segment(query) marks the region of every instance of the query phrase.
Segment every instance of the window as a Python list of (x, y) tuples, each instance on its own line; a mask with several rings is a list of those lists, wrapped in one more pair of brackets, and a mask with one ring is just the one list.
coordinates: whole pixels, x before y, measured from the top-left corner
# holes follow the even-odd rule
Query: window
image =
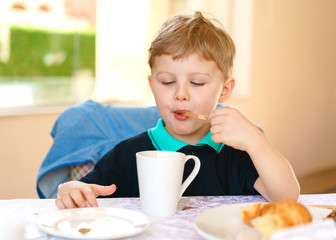
[(95, 26), (96, 18), (95, 13), (96, 0), (66, 0), (62, 1), (50, 0), (21, 1), (15, 0), (1, 0), (0, 5), (0, 107), (7, 107), (41, 105), (66, 104), (73, 103), (87, 98), (94, 85), (95, 79), (95, 48), (96, 42)]
[[(45, 106), (78, 103), (90, 98), (98, 101), (134, 104), (141, 100), (143, 104), (154, 104), (147, 82), (149, 71), (147, 60), (148, 54), (147, 50), (155, 33), (165, 19), (172, 13), (191, 10), (199, 10), (211, 13), (220, 20), (231, 34), (237, 46), (236, 68), (241, 71), (235, 73), (235, 78), (240, 78), (235, 90), (237, 96), (244, 97), (248, 96), (249, 56), (250, 51), (252, 0), (159, 0), (125, 0), (121, 1), (99, 0), (0, 0), (0, 109), (19, 106)], [(239, 26), (240, 31), (235, 31), (235, 26)]]

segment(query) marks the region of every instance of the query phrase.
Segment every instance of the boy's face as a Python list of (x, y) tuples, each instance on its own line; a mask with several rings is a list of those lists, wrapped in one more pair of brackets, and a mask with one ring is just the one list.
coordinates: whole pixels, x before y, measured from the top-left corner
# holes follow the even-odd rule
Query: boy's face
[(152, 74), (148, 77), (150, 86), (156, 102), (157, 107), (166, 125), (165, 128), (173, 137), (190, 144), (195, 144), (207, 134), (210, 126), (206, 121), (193, 118), (186, 117), (179, 114), (188, 111), (201, 114), (208, 114), (215, 109), (217, 103), (225, 101), (230, 94), (232, 89), (227, 87), (224, 81), (224, 77), (214, 61), (209, 61), (201, 57), (195, 53), (182, 59), (175, 60), (169, 55), (163, 55), (155, 57), (154, 63), (152, 69)]

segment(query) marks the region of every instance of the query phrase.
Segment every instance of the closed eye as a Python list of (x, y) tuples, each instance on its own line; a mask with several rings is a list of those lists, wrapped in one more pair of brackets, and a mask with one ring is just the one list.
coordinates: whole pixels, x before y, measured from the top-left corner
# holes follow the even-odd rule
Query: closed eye
[(203, 86), (206, 84), (202, 82), (192, 82), (190, 83), (196, 86)]
[(167, 81), (165, 82), (160, 82), (164, 85), (171, 85), (176, 82), (172, 81)]

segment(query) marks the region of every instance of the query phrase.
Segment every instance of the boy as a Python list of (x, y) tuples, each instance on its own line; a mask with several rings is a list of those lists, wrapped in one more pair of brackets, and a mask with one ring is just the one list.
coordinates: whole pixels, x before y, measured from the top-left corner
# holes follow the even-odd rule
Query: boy
[[(229, 108), (216, 108), (216, 104), (225, 102), (229, 97), (234, 87), (235, 81), (231, 75), (235, 52), (235, 47), (231, 38), (217, 21), (205, 18), (199, 11), (192, 15), (179, 15), (169, 18), (164, 24), (149, 48), (149, 65), (151, 69), (151, 74), (148, 78), (161, 118), (156, 127), (120, 143), (103, 157), (96, 165), (93, 171), (79, 181), (71, 181), (64, 184), (59, 187), (56, 204), (60, 209), (86, 206), (86, 201), (91, 206), (97, 206), (96, 196), (121, 197), (139, 197), (135, 156), (136, 152), (147, 150), (162, 150), (177, 151), (198, 156), (201, 161), (201, 168), (197, 176), (187, 189), (183, 195), (225, 195), (260, 194), (269, 201), (284, 199), (297, 199), (299, 194), (299, 185), (289, 162), (272, 146), (263, 133), (237, 110)], [(207, 121), (189, 117), (182, 115), (187, 111), (208, 115)], [(184, 174), (188, 175), (193, 167), (187, 163)]]

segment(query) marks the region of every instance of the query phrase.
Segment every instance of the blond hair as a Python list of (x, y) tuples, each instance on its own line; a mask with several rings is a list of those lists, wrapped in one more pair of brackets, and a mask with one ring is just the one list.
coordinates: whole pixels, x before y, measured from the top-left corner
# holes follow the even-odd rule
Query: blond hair
[(149, 58), (148, 62), (151, 69), (153, 66), (155, 57), (164, 54), (171, 55), (175, 61), (175, 59), (180, 59), (194, 53), (196, 53), (208, 60), (214, 61), (222, 72), (225, 78), (231, 77), (235, 52), (235, 45), (232, 39), (218, 20), (205, 18), (200, 11), (192, 15), (176, 15), (171, 17), (166, 20), (152, 42), (149, 51)]

